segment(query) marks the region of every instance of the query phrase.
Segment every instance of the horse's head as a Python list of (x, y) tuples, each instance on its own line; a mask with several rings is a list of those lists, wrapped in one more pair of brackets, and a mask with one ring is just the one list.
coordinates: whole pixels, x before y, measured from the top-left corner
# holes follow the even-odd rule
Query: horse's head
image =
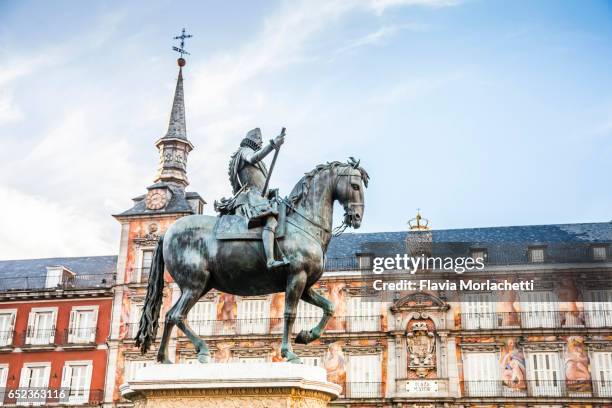
[(364, 206), (364, 189), (368, 186), (369, 176), (367, 172), (359, 165), (359, 161), (351, 157), (347, 164), (336, 167), (336, 175), (332, 194), (334, 199), (339, 201), (343, 206), (345, 210), (344, 219), (344, 224), (356, 229), (360, 227), (363, 218)]

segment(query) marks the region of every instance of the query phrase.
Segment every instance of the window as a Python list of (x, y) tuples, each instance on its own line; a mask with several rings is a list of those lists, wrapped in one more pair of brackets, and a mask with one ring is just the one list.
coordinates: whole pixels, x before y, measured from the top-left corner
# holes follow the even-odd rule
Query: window
[(237, 303), (237, 326), (239, 334), (266, 333), (268, 327), (269, 307), (269, 302), (265, 299), (243, 299)]
[[(19, 386), (20, 389), (31, 389), (34, 391), (39, 391), (48, 387), (51, 363), (26, 363), (21, 371)], [(38, 398), (33, 398), (29, 395), (26, 395), (25, 398), (19, 398), (16, 403), (19, 405), (43, 405), (46, 401), (46, 397), (45, 393), (41, 393), (42, 395)]]
[(612, 327), (612, 290), (597, 290), (588, 292), (587, 297), (588, 301), (584, 302), (585, 312), (585, 322), (588, 327)]
[(357, 253), (356, 255), (358, 264), (358, 268), (361, 270), (368, 270), (372, 268), (372, 262), (373, 254), (365, 253)]
[(143, 368), (154, 364), (154, 360), (125, 360), (125, 369), (124, 371), (125, 381), (129, 381), (136, 380), (137, 371)]
[(2, 406), (4, 401), (6, 391), (6, 387), (8, 376), (9, 367), (8, 364), (0, 364), (0, 406)]
[(494, 309), (495, 304), (489, 293), (477, 293), (473, 294), (467, 294), (463, 295), (461, 304), (462, 312), (461, 320), (462, 328), (467, 329), (490, 329), (496, 327), (496, 315)]
[(67, 361), (63, 367), (61, 387), (66, 390), (66, 396), (62, 399), (62, 403), (77, 404), (82, 404), (88, 402), (91, 381), (92, 369), (92, 361)]
[(529, 328), (550, 328), (559, 327), (560, 321), (560, 315), (556, 297), (554, 293), (546, 291), (535, 291), (533, 292), (525, 292), (521, 293), (521, 317), (522, 327)]
[(322, 309), (318, 307), (301, 300), (298, 303), (296, 319), (294, 323), (293, 329), (295, 333), (299, 333), (302, 330), (309, 330), (316, 326), (319, 322), (323, 315)]
[(485, 248), (475, 248), (471, 249), (470, 254), (470, 255), (473, 260), (481, 259), (483, 263), (486, 263), (487, 257), (488, 256), (487, 251)]
[(35, 345), (44, 345), (53, 344), (55, 337), (55, 324), (57, 312), (57, 308), (41, 309), (43, 308), (33, 308), (29, 315), (28, 322), (28, 326), (26, 334), (26, 344)]
[(592, 356), (593, 372), (592, 371), (594, 390), (597, 397), (612, 397), (612, 352), (594, 352)]
[(529, 248), (528, 252), (529, 256), (529, 262), (536, 263), (543, 263), (545, 260), (545, 248), (543, 247), (532, 247), (534, 248)]
[(381, 377), (381, 360), (379, 355), (351, 355), (348, 360), (347, 381), (347, 397), (352, 398), (369, 398), (380, 396)]
[(543, 352), (530, 354), (527, 363), (527, 377), (530, 384), (531, 394), (536, 397), (543, 396), (561, 396), (563, 384), (561, 378), (559, 357), (558, 353), (552, 352)]
[(139, 279), (140, 282), (147, 282), (151, 268), (153, 258), (154, 250), (152, 249), (147, 249), (142, 251), (141, 266), (141, 271)]
[(74, 307), (71, 312), (68, 333), (68, 343), (95, 343), (97, 318), (97, 307)]
[(599, 245), (600, 246), (596, 246), (592, 247), (593, 255), (593, 259), (596, 260), (606, 260), (607, 258), (607, 246)]
[(212, 335), (216, 319), (216, 302), (210, 301), (198, 301), (188, 313), (188, 322), (190, 327), (199, 335)]
[(0, 310), (0, 347), (10, 346), (12, 343), (14, 328), (16, 316), (16, 310)]
[(498, 354), (491, 352), (466, 352), (464, 356), (464, 373), (465, 389), (468, 397), (476, 396), (480, 397), (489, 396), (499, 396), (501, 391), (498, 373), (499, 369), (498, 360)]
[(348, 327), (349, 331), (357, 332), (368, 331), (375, 331), (379, 329), (380, 313), (380, 303), (372, 300), (369, 301), (365, 298), (358, 296), (353, 296), (348, 299), (347, 317), (348, 321)]
[(143, 311), (143, 304), (139, 303), (132, 303), (130, 310), (130, 322), (128, 325), (128, 331), (127, 335), (132, 338), (134, 338), (138, 331), (140, 319), (142, 315)]

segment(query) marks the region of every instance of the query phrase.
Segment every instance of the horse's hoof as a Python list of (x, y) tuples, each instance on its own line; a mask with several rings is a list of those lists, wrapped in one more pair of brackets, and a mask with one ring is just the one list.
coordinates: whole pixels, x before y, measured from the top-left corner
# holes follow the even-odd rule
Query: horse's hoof
[(310, 332), (305, 330), (301, 330), (298, 334), (295, 339), (295, 343), (302, 344), (306, 344), (310, 343), (312, 339), (311, 338)]
[(197, 357), (199, 363), (205, 364), (210, 363), (210, 354), (198, 354)]

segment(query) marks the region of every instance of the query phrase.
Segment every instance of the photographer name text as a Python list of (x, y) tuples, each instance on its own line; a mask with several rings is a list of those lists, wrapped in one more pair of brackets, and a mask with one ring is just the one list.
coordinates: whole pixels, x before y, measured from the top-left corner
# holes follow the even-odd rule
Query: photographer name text
[(534, 280), (515, 282), (504, 280), (499, 281), (483, 280), (461, 279), (457, 281), (439, 281), (427, 279), (415, 280), (403, 280), (392, 281), (374, 280), (372, 284), (373, 289), (377, 291), (402, 291), (406, 290), (410, 291), (414, 290), (447, 291), (533, 291), (534, 285)]

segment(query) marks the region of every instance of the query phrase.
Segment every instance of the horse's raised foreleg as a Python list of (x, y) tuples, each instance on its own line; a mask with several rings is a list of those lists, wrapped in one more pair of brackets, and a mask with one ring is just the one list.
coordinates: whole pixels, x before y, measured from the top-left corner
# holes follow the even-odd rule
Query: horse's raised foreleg
[(324, 313), (319, 323), (314, 328), (309, 331), (303, 330), (296, 337), (295, 342), (301, 344), (307, 344), (321, 337), (322, 334), (327, 324), (332, 317), (334, 312), (334, 304), (329, 300), (321, 295), (311, 287), (303, 291), (302, 300), (308, 303), (323, 309)]
[(281, 356), (287, 359), (288, 362), (301, 364), (301, 361), (297, 355), (293, 352), (290, 340), (290, 336), (296, 316), (297, 306), (299, 301), (302, 296), (307, 279), (306, 271), (301, 271), (299, 272), (288, 276), (287, 281), (287, 285), (285, 295), (285, 303), (284, 322), (283, 335), (281, 347)]

